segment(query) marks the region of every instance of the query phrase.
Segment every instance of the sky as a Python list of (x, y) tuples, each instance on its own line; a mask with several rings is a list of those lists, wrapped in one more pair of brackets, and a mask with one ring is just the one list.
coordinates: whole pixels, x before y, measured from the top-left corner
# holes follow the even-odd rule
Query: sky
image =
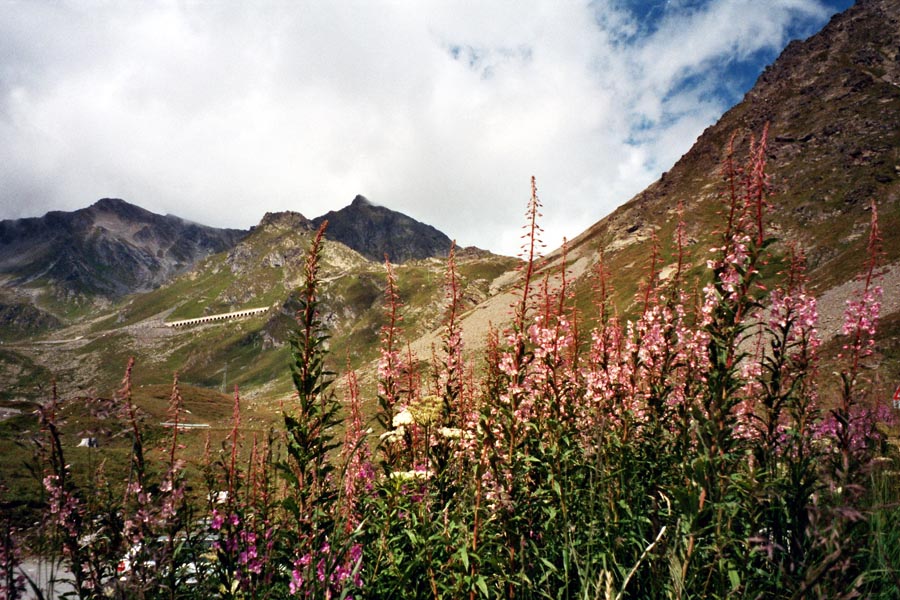
[(219, 227), (250, 228), (267, 212), (293, 210), (312, 218), (348, 205), (357, 194), (440, 229), (462, 246), (473, 245), (507, 255), (517, 255), (533, 174), (543, 206), (543, 240), (550, 250), (573, 238), (654, 181), (691, 147), (700, 133), (739, 100), (791, 39), (809, 37), (852, 0), (474, 0), (244, 1), (237, 0), (117, 2), (105, 1), (0, 0), (0, 219), (40, 216), (51, 210), (76, 210), (105, 197), (119, 197), (152, 211)]

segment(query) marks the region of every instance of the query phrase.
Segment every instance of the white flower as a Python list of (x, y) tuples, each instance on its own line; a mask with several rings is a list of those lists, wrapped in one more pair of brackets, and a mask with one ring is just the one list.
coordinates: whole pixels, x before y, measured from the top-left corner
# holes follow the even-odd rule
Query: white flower
[(459, 439), (462, 435), (462, 430), (458, 428), (442, 427), (438, 429), (438, 434), (446, 438), (451, 439)]
[(393, 479), (401, 479), (405, 480), (416, 479), (428, 479), (433, 475), (433, 471), (423, 470), (412, 470), (408, 471), (396, 471), (391, 473), (390, 476)]
[(408, 409), (409, 408), (404, 408), (403, 410), (393, 417), (392, 424), (395, 428), (407, 425), (411, 425), (414, 422), (412, 414)]
[(379, 437), (379, 439), (384, 441), (387, 443), (394, 443), (402, 439), (405, 434), (405, 429), (403, 426), (399, 426), (397, 429), (384, 432)]

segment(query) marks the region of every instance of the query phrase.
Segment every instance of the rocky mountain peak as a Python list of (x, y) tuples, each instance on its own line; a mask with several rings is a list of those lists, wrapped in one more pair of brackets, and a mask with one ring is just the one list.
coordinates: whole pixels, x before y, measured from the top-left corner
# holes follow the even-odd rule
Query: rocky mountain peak
[(289, 211), (284, 211), (280, 212), (267, 212), (265, 214), (257, 227), (265, 229), (266, 228), (287, 229), (306, 230), (313, 229), (313, 223), (299, 212)]
[(118, 198), (102, 198), (94, 203), (88, 208), (106, 212), (114, 212), (118, 213), (127, 212), (140, 207), (138, 207)]
[(124, 222), (134, 224), (143, 224), (160, 220), (161, 219), (177, 219), (177, 217), (164, 217), (155, 214), (139, 206), (130, 203), (124, 200), (116, 198), (104, 198), (99, 200), (87, 208), (79, 211), (75, 211), (74, 214), (80, 214), (89, 219), (96, 219), (101, 216), (114, 217)]
[(442, 257), (448, 254), (451, 243), (450, 238), (432, 226), (420, 222), (406, 215), (375, 204), (359, 194), (349, 205), (338, 211), (331, 211), (324, 215), (313, 220), (314, 227), (319, 227), (323, 221), (328, 220), (326, 238), (341, 242), (371, 260), (382, 261), (386, 255), (394, 262), (400, 263), (412, 260), (433, 257)]

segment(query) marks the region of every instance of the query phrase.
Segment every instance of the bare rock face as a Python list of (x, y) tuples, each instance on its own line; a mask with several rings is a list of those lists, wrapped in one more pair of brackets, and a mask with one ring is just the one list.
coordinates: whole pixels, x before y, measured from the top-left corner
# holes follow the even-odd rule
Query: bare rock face
[(200, 259), (234, 246), (247, 232), (238, 230), (213, 228), (189, 222), (174, 216), (157, 215), (119, 199), (107, 199), (98, 201), (90, 207), (72, 212), (53, 211), (42, 217), (0, 221), (0, 276), (5, 276), (7, 286), (42, 284), (55, 288), (60, 299), (81, 295), (117, 298), (131, 293), (153, 289), (173, 276), (190, 268)]
[(332, 211), (312, 221), (317, 228), (326, 219), (328, 223), (325, 237), (340, 242), (372, 260), (383, 261), (386, 254), (395, 264), (413, 260), (434, 257), (444, 257), (448, 255), (451, 243), (450, 238), (433, 227), (400, 213), (372, 203), (363, 196), (357, 196), (350, 205), (338, 211)]

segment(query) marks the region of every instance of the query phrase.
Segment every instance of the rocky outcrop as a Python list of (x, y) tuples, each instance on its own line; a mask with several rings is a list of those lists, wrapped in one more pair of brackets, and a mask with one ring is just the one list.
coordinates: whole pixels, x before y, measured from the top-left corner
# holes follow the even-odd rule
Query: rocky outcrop
[(300, 213), (291, 211), (286, 211), (282, 212), (266, 212), (258, 226), (252, 229), (260, 229), (267, 228), (275, 230), (292, 230), (300, 232), (310, 230), (315, 228), (314, 223)]

